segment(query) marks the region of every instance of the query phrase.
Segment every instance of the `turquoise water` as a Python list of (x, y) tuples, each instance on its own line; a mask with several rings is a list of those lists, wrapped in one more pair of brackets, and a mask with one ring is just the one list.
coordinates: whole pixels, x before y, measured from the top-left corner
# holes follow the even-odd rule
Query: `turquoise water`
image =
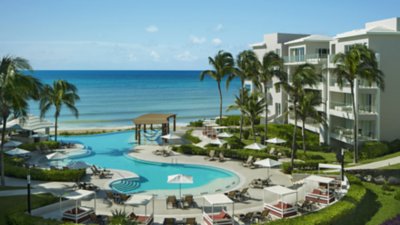
[(193, 176), (194, 184), (182, 184), (182, 189), (193, 188), (200, 187), (218, 179), (223, 179), (232, 180), (238, 183), (238, 177), (231, 172), (221, 169), (197, 165), (181, 164), (156, 163), (133, 159), (125, 154), (133, 147), (134, 131), (125, 131), (106, 134), (79, 136), (64, 136), (60, 137), (60, 141), (70, 141), (83, 144), (93, 151), (91, 155), (72, 159), (78, 161), (83, 161), (89, 164), (94, 164), (103, 167), (130, 171), (135, 173), (140, 176), (139, 184), (130, 184), (133, 186), (132, 190), (124, 191), (129, 193), (153, 190), (175, 190), (179, 188), (179, 184), (171, 184), (167, 183), (167, 176), (175, 174), (183, 174)]
[[(132, 119), (140, 115), (147, 113), (173, 113), (177, 114), (178, 123), (184, 123), (197, 119), (218, 117), (219, 111), (219, 100), (218, 96), (217, 83), (212, 79), (207, 77), (203, 82), (199, 80), (200, 71), (83, 71), (35, 71), (34, 76), (38, 78), (44, 83), (48, 84), (58, 79), (65, 79), (77, 86), (81, 100), (77, 104), (80, 114), (78, 121), (66, 108), (61, 111), (60, 124), (61, 128), (90, 127), (125, 126), (132, 125)], [(224, 114), (235, 114), (236, 112), (225, 112), (225, 109), (234, 102), (234, 96), (238, 90), (241, 83), (234, 79), (227, 92), (224, 81), (223, 86), (223, 92)], [(37, 102), (31, 102), (30, 107), (30, 113), (37, 115), (41, 114), (40, 113)], [(54, 113), (50, 111), (46, 118), (52, 121)]]

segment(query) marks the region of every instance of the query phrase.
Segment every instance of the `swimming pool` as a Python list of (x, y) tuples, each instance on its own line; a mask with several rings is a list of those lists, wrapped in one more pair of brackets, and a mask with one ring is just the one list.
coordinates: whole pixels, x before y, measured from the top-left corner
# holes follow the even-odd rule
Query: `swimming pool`
[(226, 190), (239, 183), (239, 177), (232, 172), (218, 168), (200, 165), (162, 163), (139, 160), (131, 157), (126, 154), (134, 147), (134, 131), (125, 131), (119, 132), (103, 134), (78, 136), (61, 136), (60, 141), (69, 141), (84, 144), (87, 148), (91, 150), (91, 154), (80, 156), (74, 156), (69, 160), (78, 161), (82, 161), (102, 167), (129, 171), (136, 174), (140, 177), (134, 180), (116, 181), (112, 182), (113, 189), (124, 193), (151, 192), (160, 195), (165, 195), (173, 191), (175, 191), (180, 187), (176, 184), (171, 184), (167, 183), (167, 176), (180, 173), (187, 175), (193, 176), (194, 184), (182, 184), (182, 194), (186, 190), (193, 194), (212, 193)]

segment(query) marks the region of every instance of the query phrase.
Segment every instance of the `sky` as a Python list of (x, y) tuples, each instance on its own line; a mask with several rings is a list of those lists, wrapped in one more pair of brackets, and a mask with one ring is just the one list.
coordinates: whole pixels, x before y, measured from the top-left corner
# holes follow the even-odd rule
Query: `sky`
[(333, 35), (355, 29), (363, 28), (366, 22), (400, 16), (400, 0), (337, 0), (333, 1), (313, 0), (284, 0), (280, 1), (270, 0), (191, 0), (74, 0), (0, 0), (0, 57), (7, 55), (20, 56), (29, 60), (34, 69), (117, 70), (200, 70), (209, 68), (208, 57), (213, 56), (221, 49), (236, 55), (241, 51), (249, 48), (250, 44), (262, 41), (264, 34), (278, 32), (303, 33)]

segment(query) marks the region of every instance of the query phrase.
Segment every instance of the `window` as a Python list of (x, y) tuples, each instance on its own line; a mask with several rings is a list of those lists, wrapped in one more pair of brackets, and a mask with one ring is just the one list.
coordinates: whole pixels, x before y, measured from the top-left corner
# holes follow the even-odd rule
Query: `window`
[(329, 53), (329, 49), (325, 48), (319, 48), (317, 51), (317, 53), (320, 58), (322, 58), (326, 57)]
[(336, 44), (332, 44), (331, 46), (331, 50), (332, 54), (336, 54)]
[(291, 60), (289, 61), (295, 62), (299, 62), (304, 61), (304, 57), (305, 51), (304, 47), (299, 47), (301, 48), (295, 48), (291, 49)]
[(281, 49), (277, 48), (275, 51), (276, 54), (280, 56), (281, 56)]
[(275, 114), (277, 115), (281, 115), (281, 104), (279, 103), (275, 103)]

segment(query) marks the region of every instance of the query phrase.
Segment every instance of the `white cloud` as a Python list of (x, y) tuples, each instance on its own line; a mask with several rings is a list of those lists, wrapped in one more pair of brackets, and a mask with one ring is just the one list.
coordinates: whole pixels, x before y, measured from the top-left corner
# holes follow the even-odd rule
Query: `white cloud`
[(214, 38), (212, 41), (213, 45), (218, 46), (222, 44), (222, 40), (218, 38)]
[(190, 39), (193, 44), (202, 44), (207, 40), (203, 37), (198, 37), (193, 35), (189, 37), (191, 38)]
[(215, 32), (216, 30), (217, 32), (222, 30), (223, 29), (223, 25), (221, 24), (219, 24), (214, 28)]
[(158, 32), (158, 30), (159, 30), (157, 26), (153, 25), (151, 25), (147, 27), (146, 30), (147, 32), (152, 33)]
[(193, 61), (197, 59), (198, 58), (194, 55), (189, 52), (191, 51), (185, 51), (176, 55), (176, 59), (177, 59), (181, 61)]
[(153, 51), (150, 52), (150, 55), (153, 59), (154, 60), (156, 61), (160, 59), (160, 56), (158, 52), (157, 54), (157, 52), (153, 50)]

